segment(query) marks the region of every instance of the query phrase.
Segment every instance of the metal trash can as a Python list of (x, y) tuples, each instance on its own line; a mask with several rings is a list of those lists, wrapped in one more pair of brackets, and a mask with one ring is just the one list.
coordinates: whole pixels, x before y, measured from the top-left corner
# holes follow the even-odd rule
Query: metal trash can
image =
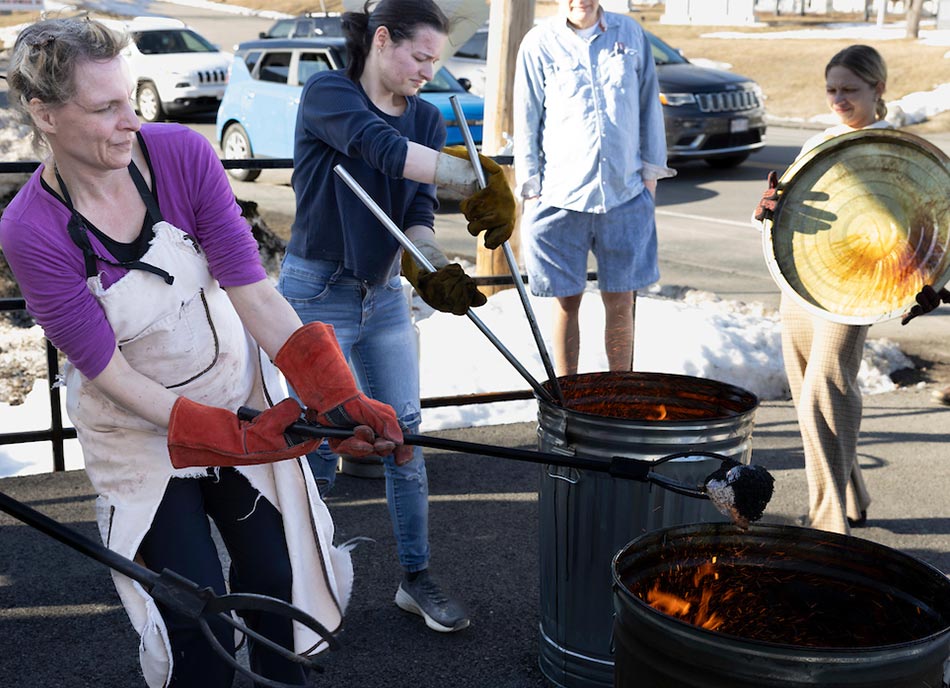
[[(804, 528), (759, 524), (745, 533), (729, 524), (694, 524), (655, 531), (634, 540), (617, 553), (612, 566), (615, 607), (615, 688), (825, 688), (919, 688), (947, 686), (943, 668), (950, 669), (950, 581), (941, 571), (905, 553), (860, 538)], [(657, 591), (694, 602), (689, 607), (656, 609), (648, 600)], [(707, 575), (697, 584), (696, 571), (708, 567)], [(710, 600), (707, 608), (697, 602), (703, 596)]]
[[(682, 496), (648, 484), (613, 478), (605, 473), (547, 466), (541, 468), (539, 510), (540, 620), (539, 665), (544, 675), (557, 686), (580, 688), (613, 686), (612, 628), (614, 612), (612, 594), (611, 562), (618, 549), (644, 533), (672, 525), (725, 520), (708, 501)], [(757, 396), (741, 388), (707, 379), (657, 373), (618, 372), (575, 375), (559, 378), (567, 409), (539, 399), (539, 447), (542, 451), (609, 461), (616, 456), (649, 461), (687, 450), (711, 452), (747, 463), (751, 455), (751, 439)], [(708, 457), (670, 460), (654, 469), (659, 473), (697, 485), (721, 463)]]

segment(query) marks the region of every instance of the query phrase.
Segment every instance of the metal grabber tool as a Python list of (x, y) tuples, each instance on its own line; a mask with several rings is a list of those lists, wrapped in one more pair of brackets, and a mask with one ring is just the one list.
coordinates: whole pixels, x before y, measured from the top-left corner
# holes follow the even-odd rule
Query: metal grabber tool
[(231, 612), (255, 611), (284, 616), (309, 628), (326, 641), (330, 649), (340, 649), (340, 643), (321, 623), (305, 612), (283, 601), (264, 595), (241, 593), (218, 596), (209, 588), (200, 588), (193, 582), (168, 569), (159, 574), (126, 558), (16, 500), (0, 491), (0, 510), (83, 554), (136, 581), (159, 603), (176, 612), (196, 621), (214, 650), (238, 672), (248, 677), (255, 685), (270, 688), (292, 688), (289, 684), (268, 679), (243, 666), (220, 644), (208, 625), (207, 618), (214, 615), (256, 642), (288, 660), (302, 665), (311, 671), (322, 672), (323, 667), (315, 663), (313, 658), (297, 654), (252, 630), (232, 616)]
[[(518, 265), (509, 241), (505, 240), (501, 246), (511, 276), (517, 291), (546, 372), (557, 397), (558, 404), (562, 407), (566, 407), (566, 402), (533, 310), (523, 283)], [(451, 95), (450, 99), (455, 115), (456, 121), (461, 133), (480, 188), (484, 189), (487, 185), (483, 169), (479, 161), (478, 153), (465, 115), (457, 96)]]
[[(539, 451), (509, 448), (417, 434), (404, 433), (404, 444), (471, 454), (606, 473), (614, 477), (649, 483), (684, 496), (710, 500), (719, 511), (744, 528), (761, 517), (773, 493), (774, 478), (762, 466), (741, 464), (724, 455), (703, 451), (682, 451), (654, 460), (615, 456), (608, 461), (580, 456), (569, 456)], [(721, 462), (718, 469), (705, 478), (702, 484), (689, 484), (658, 473), (653, 469), (662, 463), (686, 457), (703, 457), (717, 459)], [(353, 429), (329, 427), (301, 421), (286, 428), (288, 434), (310, 438), (347, 438), (353, 435)], [(259, 415), (260, 411), (242, 406), (237, 412), (240, 419), (250, 420)]]

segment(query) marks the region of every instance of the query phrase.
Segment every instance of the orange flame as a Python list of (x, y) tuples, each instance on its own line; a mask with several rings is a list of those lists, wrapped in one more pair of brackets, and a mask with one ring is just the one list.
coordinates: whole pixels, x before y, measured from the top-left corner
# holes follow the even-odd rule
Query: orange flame
[(693, 583), (698, 593), (698, 604), (694, 595), (687, 595), (690, 599), (660, 590), (660, 582), (647, 594), (647, 602), (657, 610), (684, 620), (694, 625), (710, 630), (716, 630), (723, 624), (723, 620), (714, 612), (710, 611), (710, 607), (714, 594), (713, 587), (709, 585), (703, 586), (703, 579), (708, 576), (712, 576), (714, 580), (719, 578), (714, 566), (716, 560), (714, 556), (711, 562), (703, 564), (697, 568), (693, 576)]

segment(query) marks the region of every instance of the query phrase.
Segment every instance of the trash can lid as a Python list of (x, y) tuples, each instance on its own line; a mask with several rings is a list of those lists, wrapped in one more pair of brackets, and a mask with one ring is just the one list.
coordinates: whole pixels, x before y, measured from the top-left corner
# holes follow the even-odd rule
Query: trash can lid
[(763, 235), (765, 257), (771, 274), (783, 292), (809, 312), (835, 322), (858, 325), (879, 322), (900, 316), (915, 303), (915, 296), (927, 283), (939, 290), (950, 278), (950, 157), (921, 137), (897, 130), (864, 129), (834, 137), (801, 156), (779, 180), (779, 200), (771, 223), (766, 220)]

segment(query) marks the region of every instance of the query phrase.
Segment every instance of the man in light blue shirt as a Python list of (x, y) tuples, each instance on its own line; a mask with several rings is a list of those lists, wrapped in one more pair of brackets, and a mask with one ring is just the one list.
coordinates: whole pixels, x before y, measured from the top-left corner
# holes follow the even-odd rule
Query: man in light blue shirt
[(598, 284), (605, 307), (605, 342), (609, 370), (631, 370), (633, 346), (633, 305), (636, 291), (659, 279), (653, 200), (658, 179), (675, 175), (667, 166), (663, 117), (651, 46), (643, 30), (630, 17), (602, 11), (598, 0), (560, 0), (558, 17), (529, 31), (520, 46), (514, 86), (514, 160), (518, 188), (525, 203), (523, 222), (523, 247), (530, 288), (535, 295), (555, 297), (553, 344), (558, 376), (577, 373), (580, 343), (578, 312), (586, 284), (588, 252), (592, 250), (597, 260)]

